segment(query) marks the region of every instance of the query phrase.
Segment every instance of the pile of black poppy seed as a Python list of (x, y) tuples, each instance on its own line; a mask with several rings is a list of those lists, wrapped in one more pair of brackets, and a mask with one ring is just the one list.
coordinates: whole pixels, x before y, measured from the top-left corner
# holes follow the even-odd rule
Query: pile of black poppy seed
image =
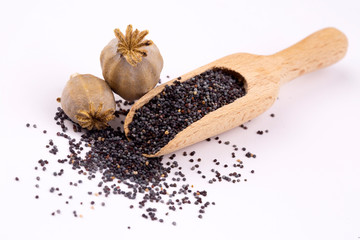
[[(239, 182), (243, 172), (244, 162), (237, 157), (239, 148), (228, 141), (223, 141), (218, 137), (210, 138), (206, 141), (215, 141), (219, 144), (223, 144), (228, 146), (231, 154), (226, 159), (233, 159), (231, 164), (226, 160), (225, 165), (219, 159), (203, 159), (197, 156), (196, 151), (184, 152), (182, 158), (186, 157), (192, 165), (189, 169), (185, 169), (175, 160), (178, 156), (174, 154), (160, 158), (147, 159), (141, 155), (140, 148), (132, 142), (128, 142), (121, 127), (124, 122), (120, 120), (120, 116), (124, 116), (129, 112), (122, 107), (132, 105), (128, 102), (119, 100), (117, 104), (116, 116), (121, 125), (115, 128), (110, 127), (103, 131), (87, 131), (71, 121), (59, 107), (54, 119), (61, 130), (55, 135), (68, 141), (68, 149), (60, 149), (61, 152), (65, 151), (69, 153), (66, 158), (57, 160), (59, 170), (52, 173), (55, 178), (64, 175), (64, 169), (60, 166), (67, 163), (82, 176), (86, 176), (89, 181), (98, 181), (96, 190), (92, 189), (87, 193), (92, 196), (100, 196), (119, 195), (138, 202), (138, 207), (144, 211), (141, 217), (162, 223), (165, 217), (170, 217), (170, 213), (182, 210), (184, 205), (191, 204), (198, 205), (198, 218), (203, 218), (206, 208), (211, 205), (215, 205), (215, 202), (205, 201), (208, 191), (195, 189), (192, 184), (188, 183), (186, 176), (190, 171), (199, 175), (201, 179), (211, 184), (222, 181), (235, 183)], [(68, 196), (64, 204), (70, 204), (73, 199), (73, 194), (61, 192), (59, 187), (54, 186), (49, 189), (50, 194), (56, 194), (60, 197)], [(51, 161), (40, 159), (34, 169), (46, 173), (46, 167)], [(57, 155), (59, 150), (51, 138), (47, 147), (52, 155)], [(156, 208), (148, 205), (165, 204), (169, 210), (161, 214)], [(212, 162), (215, 166), (206, 173), (201, 166), (202, 162), (208, 163)], [(244, 156), (255, 159), (256, 155), (246, 151), (246, 147), (241, 147)], [(83, 180), (76, 180), (68, 183), (73, 186), (78, 188)], [(80, 205), (89, 202), (92, 209), (97, 201), (81, 201)], [(39, 188), (40, 176), (36, 176), (35, 188)], [(73, 210), (74, 217), (83, 217), (77, 210)], [(76, 140), (72, 135), (81, 133), (81, 140)], [(61, 210), (57, 209), (51, 215), (60, 214)], [(70, 123), (72, 126), (72, 134), (68, 133), (71, 129), (67, 129)], [(101, 181), (95, 177), (100, 172)], [(100, 205), (105, 206), (104, 198)], [(243, 124), (239, 127), (247, 129)], [(47, 134), (47, 130), (43, 130), (43, 134)], [(38, 193), (34, 198), (39, 199)], [(30, 128), (30, 123), (25, 125)], [(37, 128), (35, 123), (32, 128)], [(254, 174), (254, 169), (249, 172)], [(172, 221), (173, 226), (177, 223)], [(134, 207), (133, 203), (130, 208)], [(15, 180), (19, 180), (18, 176)]]
[(234, 73), (220, 69), (211, 69), (183, 82), (175, 81), (172, 85), (168, 85), (155, 97), (150, 100), (147, 104), (136, 110), (132, 121), (129, 125), (130, 132), (127, 136), (143, 149), (143, 153), (154, 154), (169, 142), (179, 132), (203, 117), (207, 114), (223, 106), (233, 102), (247, 93), (244, 84), (244, 79), (240, 76), (235, 76)]
[[(56, 136), (67, 140), (69, 153), (65, 159), (57, 159), (57, 163), (62, 164), (70, 164), (72, 169), (82, 176), (86, 176), (89, 181), (97, 180), (95, 175), (100, 173), (101, 179), (97, 184), (98, 190), (87, 191), (89, 195), (108, 197), (110, 194), (115, 195), (121, 195), (131, 200), (138, 200), (138, 207), (145, 210), (141, 217), (162, 223), (165, 222), (164, 217), (170, 216), (169, 212), (174, 212), (177, 210), (182, 210), (184, 205), (189, 204), (194, 204), (199, 206), (200, 219), (205, 212), (205, 208), (216, 203), (202, 200), (207, 196), (206, 190), (195, 190), (192, 185), (187, 184), (185, 174), (181, 172), (181, 168), (175, 158), (174, 154), (169, 157), (170, 162), (163, 163), (162, 158), (154, 158), (148, 159), (144, 157), (136, 146), (127, 140), (120, 126), (115, 129), (110, 127), (105, 130), (99, 131), (89, 131), (82, 129), (68, 118), (62, 109), (58, 108), (54, 118), (57, 125), (61, 127), (61, 131), (57, 132)], [(64, 203), (69, 204), (73, 201), (72, 195), (61, 191), (59, 187), (53, 186), (49, 190), (50, 194), (55, 194), (60, 197), (69, 196)], [(47, 160), (39, 159), (35, 168), (35, 170), (47, 171), (46, 166), (53, 161)], [(159, 213), (156, 208), (147, 207), (151, 204), (164, 204), (169, 207), (167, 213)], [(72, 129), (74, 133), (81, 133), (81, 139), (77, 140), (69, 134), (68, 124), (73, 124)], [(120, 108), (114, 113), (118, 119), (120, 115), (126, 115), (128, 111)], [(65, 171), (62, 167), (60, 170), (52, 173), (53, 177), (59, 177), (63, 175)], [(79, 187), (83, 180), (69, 182), (70, 186)], [(45, 148), (53, 147), (57, 147), (51, 138)], [(51, 213), (52, 217), (63, 212), (59, 208)], [(83, 217), (77, 210), (73, 210), (74, 217)], [(170, 179), (168, 174), (174, 171), (176, 169), (174, 176), (182, 176)], [(40, 176), (36, 176), (37, 183), (34, 187), (39, 188)], [(57, 155), (58, 151), (49, 150), (50, 155)], [(95, 201), (90, 201), (90, 207), (94, 209)], [(82, 201), (79, 205), (83, 205), (87, 201)], [(127, 101), (122, 105), (130, 105)], [(105, 206), (105, 202), (101, 202), (101, 206)], [(119, 100), (117, 106), (119, 106), (122, 100)], [(39, 194), (34, 197), (39, 200)], [(27, 123), (26, 127), (31, 127)], [(174, 221), (171, 224), (176, 225)], [(133, 204), (129, 207), (133, 208)], [(157, 216), (162, 214), (162, 217)]]

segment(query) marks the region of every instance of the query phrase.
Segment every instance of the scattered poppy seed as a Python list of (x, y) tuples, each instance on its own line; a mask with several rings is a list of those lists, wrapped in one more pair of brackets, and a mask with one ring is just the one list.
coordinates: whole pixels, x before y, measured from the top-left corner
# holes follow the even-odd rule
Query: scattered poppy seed
[[(121, 195), (133, 200), (140, 198), (138, 207), (144, 211), (143, 217), (149, 220), (163, 222), (164, 220), (158, 216), (157, 208), (149, 208), (148, 203), (158, 203), (167, 204), (171, 211), (181, 210), (187, 204), (193, 204), (202, 209), (206, 208), (211, 203), (203, 200), (208, 195), (206, 191), (196, 188), (192, 185), (186, 183), (185, 173), (179, 171), (183, 168), (175, 161), (176, 155), (148, 159), (142, 156), (143, 147), (132, 141), (128, 141), (121, 127), (114, 128), (110, 127), (101, 131), (88, 131), (71, 122), (73, 131), (82, 133), (80, 140), (75, 139), (66, 133), (67, 129), (65, 121), (70, 121), (61, 108), (59, 107), (54, 119), (63, 132), (56, 132), (57, 137), (64, 138), (68, 143), (70, 152), (65, 159), (57, 159), (59, 164), (67, 163), (81, 176), (86, 176), (86, 179), (91, 180), (100, 174), (101, 180), (96, 184), (101, 190), (97, 193), (91, 195), (97, 196), (103, 194), (106, 198), (110, 195)], [(186, 119), (187, 125), (196, 121), (207, 113), (217, 109), (211, 105), (217, 102), (211, 98), (218, 94), (210, 90), (204, 89), (206, 84), (210, 82), (207, 78), (212, 76), (210, 71), (209, 76), (203, 75), (205, 86), (201, 78), (195, 79), (194, 84), (186, 95), (192, 95), (189, 101), (176, 107), (175, 115), (170, 117), (176, 119)], [(235, 182), (240, 174), (236, 172), (229, 176), (218, 171), (210, 171), (215, 176), (208, 176), (198, 164), (190, 168), (195, 171), (204, 179), (209, 177), (208, 183), (218, 183), (222, 181)], [(175, 87), (168, 87), (166, 94), (177, 94), (174, 89), (182, 90), (190, 80), (182, 83), (175, 83)], [(171, 125), (170, 128), (162, 129), (163, 136), (167, 137), (182, 130)], [(126, 116), (128, 110), (121, 109), (120, 100), (117, 104), (116, 117)], [(56, 152), (54, 141), (50, 139), (47, 147)], [(51, 172), (54, 176), (60, 176), (65, 171), (62, 170)], [(183, 156), (195, 156), (195, 150), (188, 153), (183, 151)], [(77, 186), (82, 183), (81, 179), (74, 183), (70, 181), (70, 185)], [(234, 76), (224, 76), (214, 74), (214, 77), (220, 79)], [(183, 111), (192, 107), (194, 114)], [(243, 91), (240, 89), (236, 90), (238, 86), (234, 86), (228, 90)], [(228, 88), (227, 84), (221, 83), (219, 87)], [(130, 105), (134, 103), (125, 101), (123, 105)], [(206, 97), (206, 93), (210, 94), (210, 102)], [(78, 217), (77, 211), (73, 211), (74, 217)], [(167, 118), (159, 115), (155, 119)], [(152, 140), (154, 146), (158, 147), (156, 141)], [(225, 141), (224, 145), (229, 145), (231, 141)], [(54, 192), (56, 188), (52, 187), (49, 192)], [(200, 211), (200, 219), (205, 211)], [(138, 128), (137, 134), (141, 132), (142, 128)], [(216, 165), (221, 164), (215, 158)], [(144, 136), (148, 134), (145, 127)], [(235, 101), (240, 96), (234, 96)], [(199, 163), (202, 158), (196, 158)], [(233, 167), (239, 169), (238, 164)], [(95, 201), (89, 203), (94, 206)], [(158, 98), (167, 98), (160, 95)], [(216, 137), (219, 143), (223, 142)], [(169, 177), (170, 173), (176, 176)], [(167, 162), (164, 158), (172, 160)], [(105, 206), (104, 201), (100, 205)], [(171, 222), (175, 226), (177, 222)], [(190, 163), (195, 161), (191, 158)], [(224, 104), (229, 104), (225, 100)], [(237, 145), (232, 145), (234, 149)], [(46, 163), (42, 163), (43, 168)], [(69, 199), (73, 199), (70, 194)], [(130, 208), (135, 207), (130, 204)], [(212, 140), (208, 137), (207, 141)]]

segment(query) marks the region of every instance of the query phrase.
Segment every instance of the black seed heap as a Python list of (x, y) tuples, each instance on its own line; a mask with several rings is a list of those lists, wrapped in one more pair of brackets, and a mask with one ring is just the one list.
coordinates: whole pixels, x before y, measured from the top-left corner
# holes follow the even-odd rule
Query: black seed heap
[(176, 134), (203, 117), (207, 114), (223, 106), (233, 102), (246, 94), (243, 78), (227, 71), (219, 69), (213, 69), (198, 75), (184, 82), (174, 81), (173, 85), (166, 86), (164, 90), (146, 104), (137, 110), (129, 127), (130, 132), (128, 136), (138, 146), (142, 148), (143, 153), (152, 154), (156, 153), (172, 139), (174, 138)]
[[(76, 171), (81, 176), (86, 176), (88, 180), (96, 180), (100, 173), (101, 180), (97, 183), (98, 191), (87, 191), (89, 197), (102, 195), (107, 198), (110, 195), (121, 195), (129, 199), (134, 200), (139, 198), (138, 207), (144, 209), (143, 217), (153, 221), (157, 221), (163, 223), (165, 219), (157, 217), (159, 214), (156, 208), (150, 208), (146, 205), (157, 203), (167, 205), (170, 211), (182, 210), (184, 204), (194, 204), (199, 206), (199, 211), (202, 211), (211, 204), (202, 200), (207, 196), (206, 190), (198, 190), (186, 183), (185, 174), (181, 172), (181, 168), (174, 159), (177, 155), (173, 154), (167, 158), (172, 162), (163, 163), (163, 158), (153, 158), (149, 159), (144, 157), (137, 146), (133, 142), (129, 142), (122, 130), (121, 125), (116, 128), (109, 127), (101, 131), (96, 130), (90, 131), (81, 128), (67, 117), (62, 109), (58, 108), (54, 118), (57, 125), (61, 127), (62, 132), (57, 132), (56, 137), (63, 138), (68, 141), (68, 151), (70, 152), (65, 159), (58, 159), (57, 162), (61, 164), (70, 164), (71, 168)], [(49, 189), (50, 194), (55, 194), (59, 196), (69, 195), (64, 204), (70, 204), (73, 200), (73, 196), (61, 191), (58, 187), (52, 186)], [(68, 123), (73, 124), (72, 130), (76, 133), (81, 133), (81, 140), (73, 139), (69, 133)], [(117, 119), (122, 115), (126, 115), (129, 111), (120, 108), (120, 100), (117, 104), (118, 109), (115, 114)], [(59, 170), (51, 173), (54, 177), (61, 177), (65, 172), (64, 168), (58, 167)], [(36, 162), (42, 167), (49, 164), (48, 160), (41, 159)], [(76, 180), (69, 183), (72, 186), (78, 187), (82, 180)], [(51, 138), (45, 148), (53, 147), (57, 147)], [(87, 201), (92, 210), (96, 205), (96, 200)], [(170, 179), (169, 174), (175, 170), (176, 168), (175, 176), (182, 176)], [(83, 215), (73, 211), (75, 217), (82, 217)], [(40, 181), (40, 176), (35, 176), (36, 181)], [(131, 104), (124, 101), (123, 106)], [(195, 150), (190, 154), (195, 156)], [(39, 188), (39, 184), (36, 184), (35, 188)], [(104, 202), (98, 205), (105, 206)], [(50, 214), (55, 216), (56, 211)], [(34, 170), (39, 170), (37, 165)], [(79, 205), (83, 205), (82, 201)], [(168, 216), (168, 212), (164, 215)]]
[[(64, 128), (62, 133), (58, 132), (57, 135), (65, 138), (69, 140), (69, 149), (72, 155), (68, 155), (68, 161), (74, 170), (78, 169), (82, 173), (82, 169), (86, 169), (89, 181), (95, 177), (96, 172), (101, 172), (103, 182), (110, 182), (115, 179), (121, 181), (128, 180), (136, 185), (129, 184), (129, 187), (133, 187), (137, 190), (136, 188), (147, 187), (148, 184), (157, 184), (168, 175), (169, 168), (164, 168), (161, 162), (161, 158), (152, 158), (151, 161), (142, 155), (141, 151), (133, 142), (129, 142), (120, 128), (114, 129), (110, 127), (104, 130), (85, 131), (81, 136), (81, 140), (78, 142), (67, 134)], [(62, 126), (65, 120), (69, 120), (61, 108), (58, 108), (56, 115)], [(84, 159), (80, 156), (84, 145), (91, 148), (86, 154)], [(126, 196), (134, 198), (133, 194)]]

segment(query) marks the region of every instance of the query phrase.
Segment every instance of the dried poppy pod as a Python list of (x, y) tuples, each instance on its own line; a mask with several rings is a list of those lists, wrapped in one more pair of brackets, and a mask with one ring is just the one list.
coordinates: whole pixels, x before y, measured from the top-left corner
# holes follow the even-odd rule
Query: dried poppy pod
[(106, 128), (108, 126), (108, 122), (114, 119), (114, 114), (116, 105), (113, 93), (112, 91), (105, 81), (90, 74), (72, 74), (63, 91), (61, 98), (61, 104), (64, 111), (71, 120), (77, 123), (82, 127), (91, 130), (95, 128), (99, 130)]
[(110, 41), (108, 45), (102, 50), (100, 58), (101, 65), (104, 78), (114, 92), (129, 101), (138, 99), (155, 87), (159, 80), (161, 71), (163, 67), (163, 59), (156, 45), (150, 40), (146, 40), (144, 39), (148, 32), (147, 30), (141, 32), (137, 29), (133, 31), (132, 26), (128, 24), (125, 37), (119, 29), (114, 30), (116, 38)]

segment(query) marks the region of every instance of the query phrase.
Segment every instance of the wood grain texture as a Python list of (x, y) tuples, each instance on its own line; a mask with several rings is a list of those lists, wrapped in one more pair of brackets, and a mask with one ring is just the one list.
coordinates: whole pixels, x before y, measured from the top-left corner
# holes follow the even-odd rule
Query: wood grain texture
[[(267, 56), (256, 55), (245, 53), (238, 53), (227, 56), (210, 63), (181, 76), (181, 82), (185, 81), (196, 75), (213, 68), (224, 68), (235, 72), (243, 76), (246, 82), (246, 95), (229, 104), (209, 113), (180, 132), (165, 146), (156, 153), (152, 155), (143, 154), (148, 157), (154, 157), (164, 155), (175, 151), (226, 131), (238, 126), (256, 117), (268, 109), (274, 102), (278, 94), (281, 85), (295, 78), (304, 74), (330, 65), (338, 61), (345, 56), (348, 44), (346, 36), (341, 32), (334, 28), (327, 28), (318, 31), (292, 46), (275, 54)], [(132, 120), (136, 110), (140, 108), (163, 90), (166, 85), (171, 85), (176, 79), (174, 79), (161, 85), (147, 93), (133, 105), (125, 120), (124, 128), (127, 135), (130, 132), (128, 127)]]

